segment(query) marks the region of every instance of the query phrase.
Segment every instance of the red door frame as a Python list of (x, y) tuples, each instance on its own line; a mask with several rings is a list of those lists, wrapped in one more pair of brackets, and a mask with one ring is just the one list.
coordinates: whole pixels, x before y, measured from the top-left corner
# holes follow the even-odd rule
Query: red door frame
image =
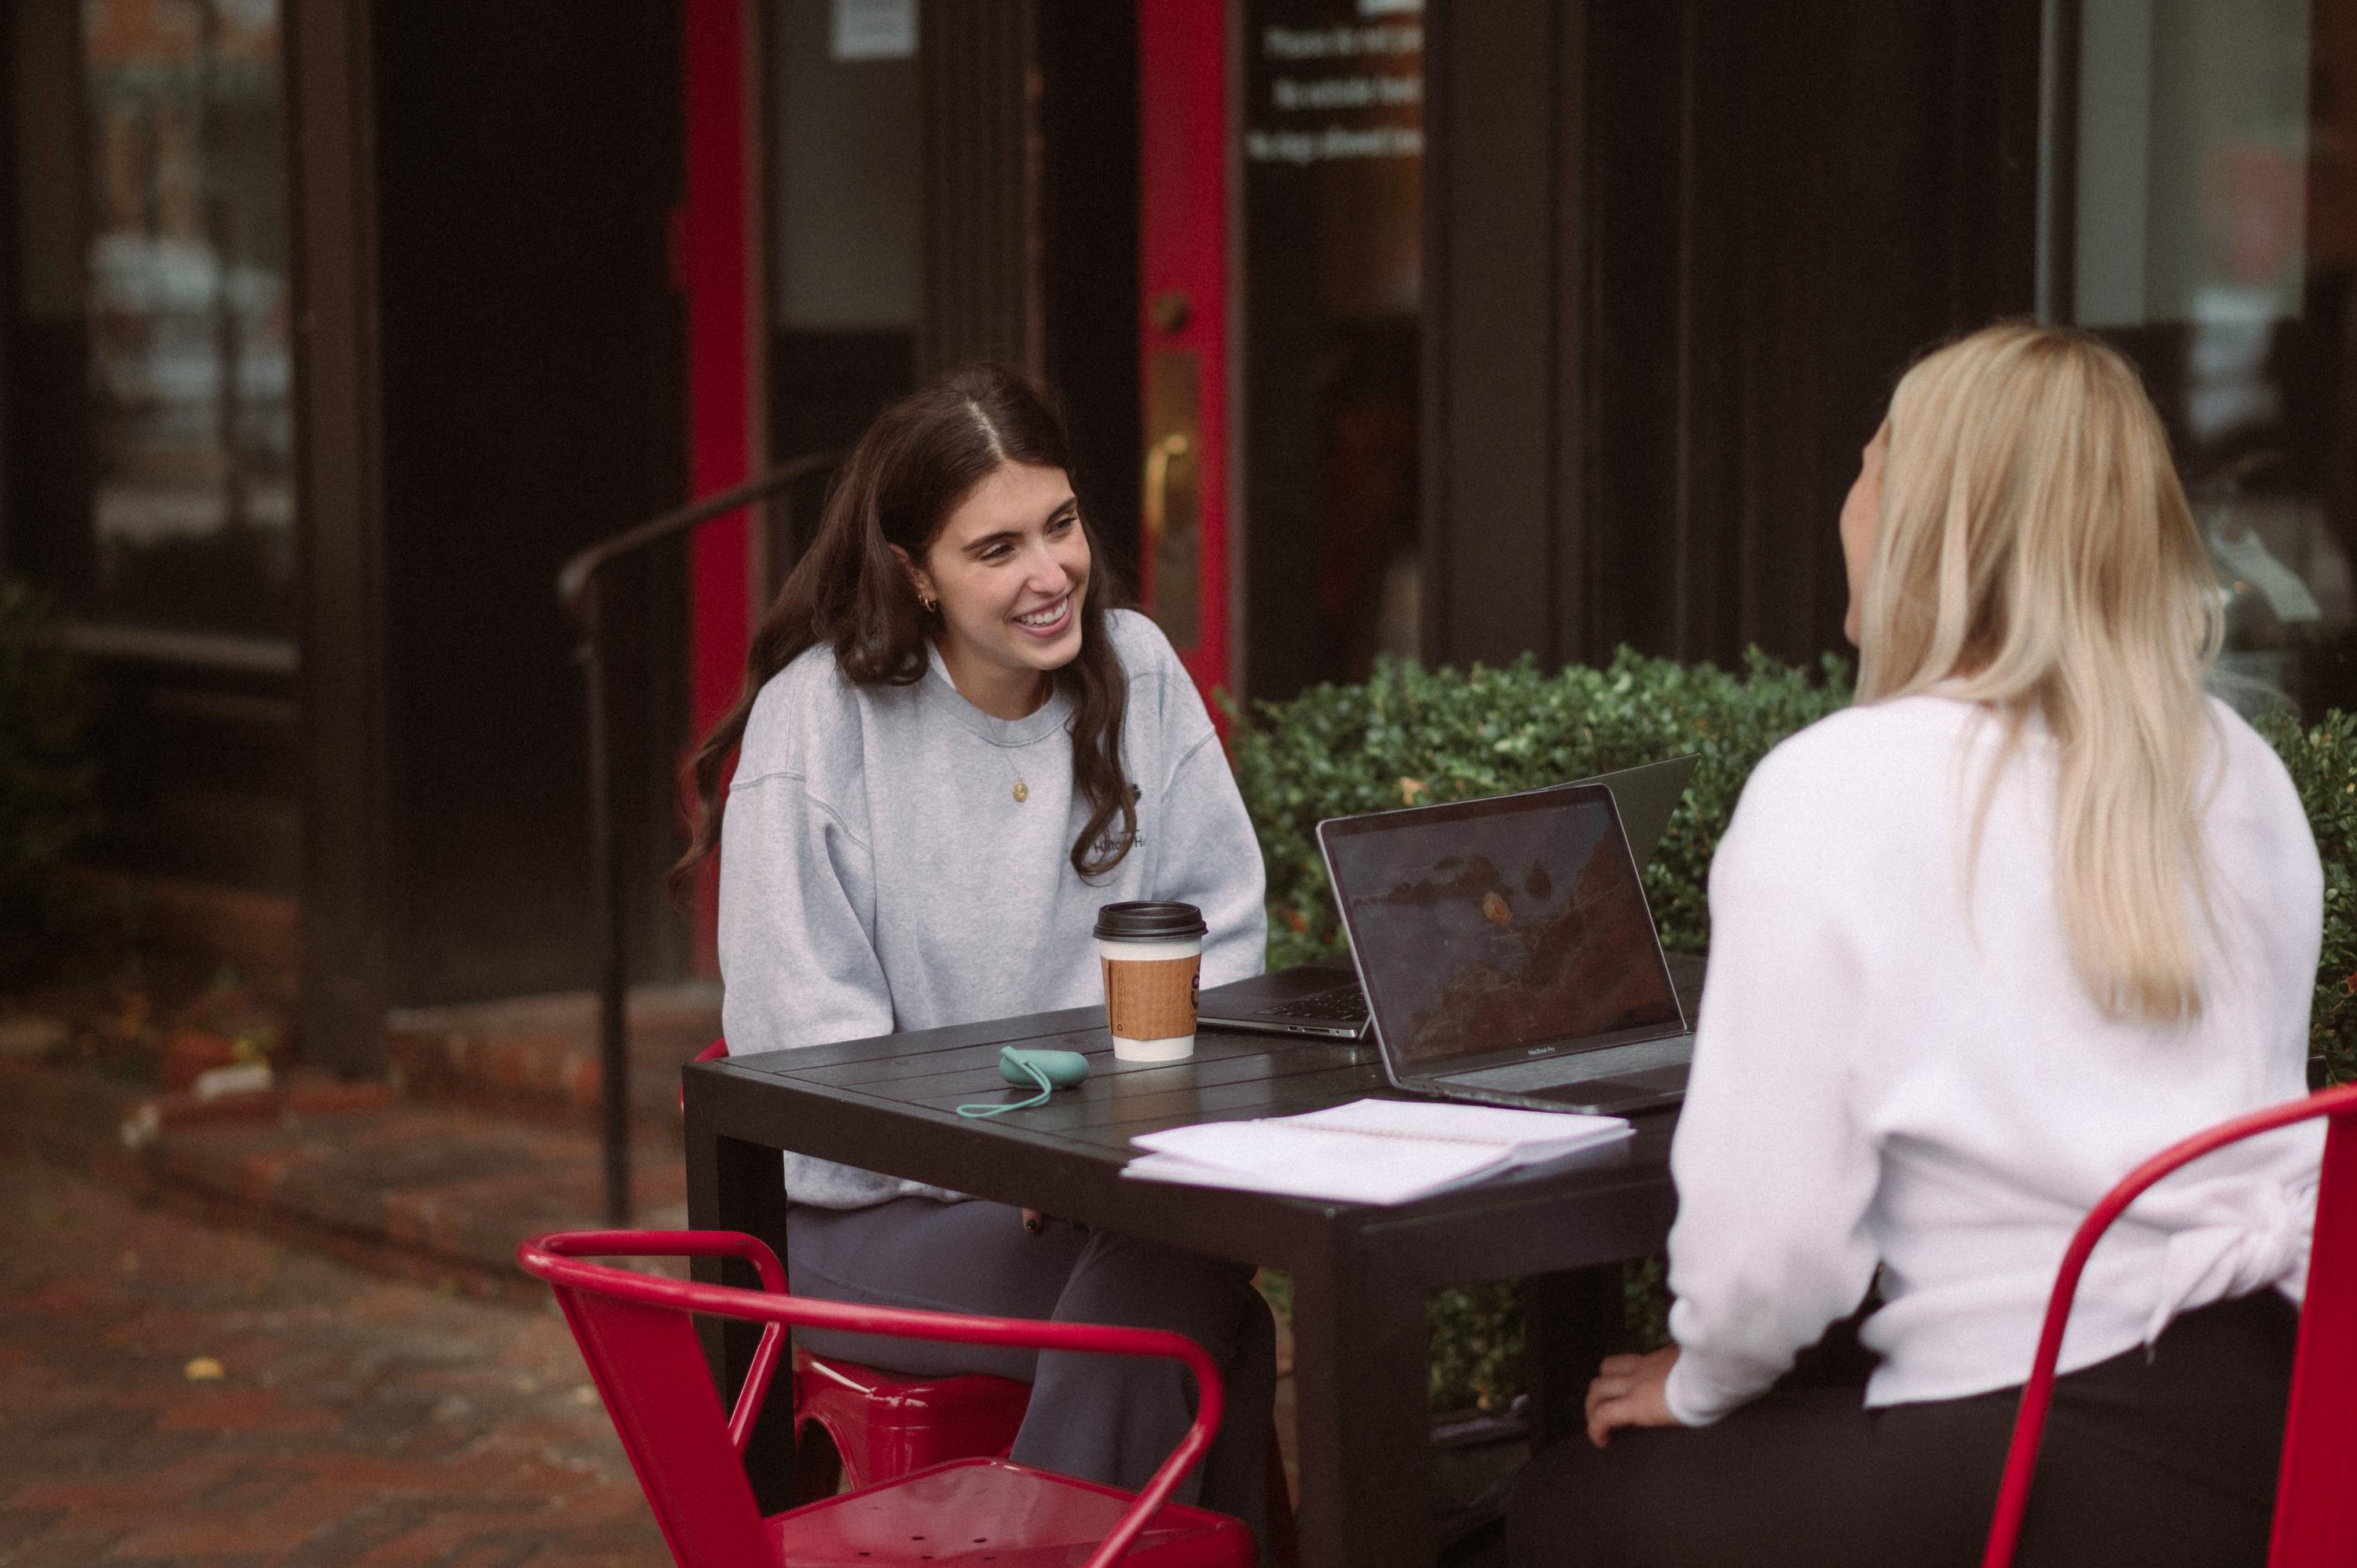
[[(1228, 7), (1198, 0), (1137, 0), (1140, 59), (1140, 343), (1144, 363), (1157, 348), (1183, 348), (1200, 356), (1200, 639), (1180, 657), (1203, 693), (1232, 682), (1228, 485), (1229, 253)], [(684, 190), (675, 251), (687, 317), (688, 478), (691, 498), (716, 492), (748, 478), (758, 456), (759, 304), (749, 177), (759, 97), (749, 62), (758, 58), (748, 0), (683, 0)], [(752, 616), (750, 539), (743, 517), (703, 528), (691, 544), (691, 717), (695, 735), (703, 735), (733, 703), (741, 683)], [(1183, 323), (1167, 330), (1153, 318), (1154, 301), (1176, 294), (1189, 303)], [(709, 963), (712, 894), (707, 885), (698, 924), (699, 966)], [(1154, 586), (1148, 560), (1142, 586), (1150, 607)]]
[[(748, 72), (757, 58), (746, 0), (683, 0), (683, 199), (675, 221), (674, 263), (686, 307), (687, 481), (691, 499), (716, 493), (749, 479), (758, 451), (754, 377), (757, 371), (758, 278), (749, 213), (755, 193), (748, 189), (758, 98)], [(690, 714), (694, 736), (700, 738), (733, 704), (742, 682), (750, 632), (752, 564), (748, 519), (741, 514), (701, 527), (690, 542)], [(699, 972), (716, 973), (716, 868), (708, 862), (695, 900), (694, 961)]]
[[(1138, 0), (1140, 138), (1140, 374), (1148, 374), (1156, 349), (1189, 349), (1200, 356), (1200, 641), (1179, 656), (1207, 699), (1213, 687), (1232, 684), (1230, 606), (1227, 406), (1229, 290), (1228, 147), (1228, 5), (1196, 0)], [(1157, 300), (1181, 295), (1189, 305), (1183, 323), (1168, 331), (1154, 319)], [(1141, 561), (1142, 592), (1149, 609), (1155, 601), (1151, 558)]]

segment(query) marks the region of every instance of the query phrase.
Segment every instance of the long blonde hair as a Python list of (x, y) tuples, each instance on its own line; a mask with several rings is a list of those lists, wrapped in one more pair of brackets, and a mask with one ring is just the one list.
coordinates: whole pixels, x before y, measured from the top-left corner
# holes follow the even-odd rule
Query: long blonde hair
[(1904, 376), (1890, 403), (1878, 529), (1861, 601), (1859, 701), (1884, 701), (1932, 688), (1988, 705), (2008, 726), (1970, 837), (1974, 857), (1996, 780), (2034, 714), (2058, 746), (2055, 873), (2060, 919), (2079, 979), (2107, 1015), (2170, 1022), (2197, 1016), (2203, 1002), (2196, 915), (2209, 915), (2201, 837), (2201, 779), (2210, 742), (2203, 680), (2222, 632), (2214, 581), (2157, 415), (2134, 369), (2115, 351), (2083, 332), (2007, 322), (1932, 351)]

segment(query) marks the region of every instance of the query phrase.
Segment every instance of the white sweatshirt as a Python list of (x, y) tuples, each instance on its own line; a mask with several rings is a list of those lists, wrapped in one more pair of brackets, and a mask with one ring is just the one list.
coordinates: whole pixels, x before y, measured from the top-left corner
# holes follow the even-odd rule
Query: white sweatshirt
[[(2179, 1029), (2106, 1019), (2077, 983), (2054, 908), (2055, 746), (2042, 729), (2031, 729), (1990, 804), (1967, 918), (1964, 858), (1975, 809), (2000, 731), (1977, 705), (1930, 695), (1847, 709), (1777, 746), (1749, 782), (1711, 869), (1712, 948), (1690, 1089), (1672, 1153), (1681, 1209), (1670, 1240), (1673, 1334), (1683, 1348), (1665, 1389), (1670, 1412), (1688, 1426), (1710, 1423), (1764, 1391), (1830, 1323), (1856, 1308), (1879, 1264), (1884, 1302), (1861, 1336), (1884, 1359), (1867, 1388), (1868, 1405), (1953, 1398), (2018, 1384), (2027, 1378), (2046, 1300), (2069, 1235), (2104, 1190), (2165, 1144), (2239, 1113), (2304, 1094), (2309, 1010), (2320, 944), (2322, 875), (2304, 811), (2281, 762), (2240, 717), (2212, 702), (2217, 765), (2202, 831), (2218, 935), (2207, 938), (2203, 1011)], [(2304, 1283), (2322, 1134), (2312, 1123), (2225, 1149), (2161, 1184), (2124, 1215), (2092, 1257), (2061, 1351), (2066, 1372), (2153, 1340), (2173, 1314), (2273, 1284), (2296, 1300)]]
[[(1120, 761), (1137, 792), (1137, 837), (1129, 854), (1102, 880), (1083, 882), (1068, 856), (1089, 811), (1073, 789), (1070, 699), (1059, 690), (1035, 714), (1009, 722), (986, 715), (959, 694), (940, 660), (913, 685), (858, 687), (843, 679), (829, 645), (805, 651), (763, 687), (749, 715), (723, 819), (718, 935), (725, 1034), (732, 1054), (753, 1054), (1087, 1004), (1103, 999), (1092, 926), (1103, 903), (1166, 898), (1199, 905), (1208, 924), (1200, 981), (1211, 986), (1261, 972), (1265, 943), (1264, 871), (1253, 829), (1204, 705), (1159, 628), (1133, 611), (1107, 617), (1114, 650), (1129, 681)], [(958, 1194), (790, 1154), (785, 1163), (790, 1197), (822, 1207), (858, 1208), (906, 1195), (954, 1198)]]

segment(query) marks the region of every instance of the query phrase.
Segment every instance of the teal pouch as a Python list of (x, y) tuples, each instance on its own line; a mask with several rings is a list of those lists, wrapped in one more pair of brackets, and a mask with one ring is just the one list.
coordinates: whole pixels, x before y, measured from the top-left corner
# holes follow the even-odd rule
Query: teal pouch
[(1023, 1085), (1034, 1081), (1033, 1068), (1055, 1088), (1073, 1088), (1085, 1079), (1090, 1070), (1087, 1058), (1081, 1053), (1068, 1050), (1022, 1048), (1009, 1046), (1002, 1048), (999, 1062), (999, 1074), (1010, 1083)]
[(1028, 1100), (1009, 1102), (963, 1104), (956, 1108), (959, 1116), (978, 1119), (1036, 1107), (1046, 1102), (1055, 1089), (1075, 1087), (1086, 1079), (1090, 1069), (1086, 1057), (1078, 1052), (1047, 1049), (1028, 1049), (1010, 1046), (1002, 1047), (998, 1067), (1001, 1077), (1012, 1085), (1036, 1087), (1038, 1092)]

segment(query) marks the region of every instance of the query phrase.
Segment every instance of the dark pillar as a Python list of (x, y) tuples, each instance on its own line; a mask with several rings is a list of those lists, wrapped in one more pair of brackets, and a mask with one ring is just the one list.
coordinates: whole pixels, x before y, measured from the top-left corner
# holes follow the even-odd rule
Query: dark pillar
[(387, 985), (385, 815), (384, 594), (371, 0), (317, 0), (286, 11), (297, 335), (298, 515), (302, 522), (302, 703), (307, 722), (302, 875), (302, 1028), (307, 1055), (347, 1077), (382, 1073)]
[(1044, 372), (1062, 401), (1081, 496), (1095, 530), (1129, 583), (1135, 583), (1140, 504), (1141, 439), (1138, 344), (1139, 168), (1137, 19), (1134, 4), (1051, 5), (1039, 12), (1036, 38), (1041, 159), (1039, 221)]
[[(385, 697), (391, 735), (390, 809), (376, 828), (390, 851), (391, 1003), (415, 1005), (586, 988), (596, 972), (597, 940), (586, 905), (589, 833), (581, 668), (554, 585), (567, 557), (676, 506), (684, 492), (683, 314), (669, 274), (666, 219), (683, 188), (683, 25), (676, 3), (588, 7), (564, 0), (490, 6), (380, 4), (375, 16), (384, 517)], [(605, 581), (619, 838), (636, 982), (662, 978), (661, 956), (682, 951), (659, 873), (675, 854), (668, 774), (686, 733), (683, 557), (673, 550), (646, 552)]]
[[(661, 5), (629, 7), (630, 26), (560, 3), (530, 13), (327, 0), (288, 8), (298, 345), (306, 798), (302, 887), (305, 1041), (312, 1057), (350, 1076), (382, 1072), (386, 1008), (580, 987), (595, 971), (582, 897), (587, 845), (579, 671), (554, 589), (556, 567), (574, 552), (674, 505), (682, 491), (678, 308), (665, 275), (665, 221), (679, 183), (677, 12)], [(656, 870), (671, 858), (668, 772), (683, 728), (679, 567), (676, 560), (635, 562), (608, 581), (616, 727), (632, 749), (618, 765), (640, 979), (661, 972), (648, 955), (671, 911)]]
[(1044, 361), (1038, 244), (1040, 182), (1032, 0), (926, 0), (920, 14), (920, 50), (924, 156), (925, 317), (919, 340), (920, 375), (977, 359), (998, 359), (1039, 372)]
[(1797, 0), (1760, 12), (1688, 0), (1492, 0), (1426, 9), (1427, 316), (1425, 441), (1427, 647), (1440, 660), (1604, 660), (1622, 642), (1650, 653), (1733, 662), (1749, 643), (1799, 660), (1837, 645), (1846, 590), (1833, 524), (1894, 377), (1913, 354), (1948, 333), (2030, 307), (2036, 231), (2039, 0)]
[(1557, 663), (1578, 643), (1581, 585), (1577, 393), (1579, 218), (1579, 58), (1586, 0), (1485, 0), (1485, 4), (1426, 8), (1426, 281), (1424, 509), (1425, 646), (1436, 662), (1504, 661), (1527, 650)]

